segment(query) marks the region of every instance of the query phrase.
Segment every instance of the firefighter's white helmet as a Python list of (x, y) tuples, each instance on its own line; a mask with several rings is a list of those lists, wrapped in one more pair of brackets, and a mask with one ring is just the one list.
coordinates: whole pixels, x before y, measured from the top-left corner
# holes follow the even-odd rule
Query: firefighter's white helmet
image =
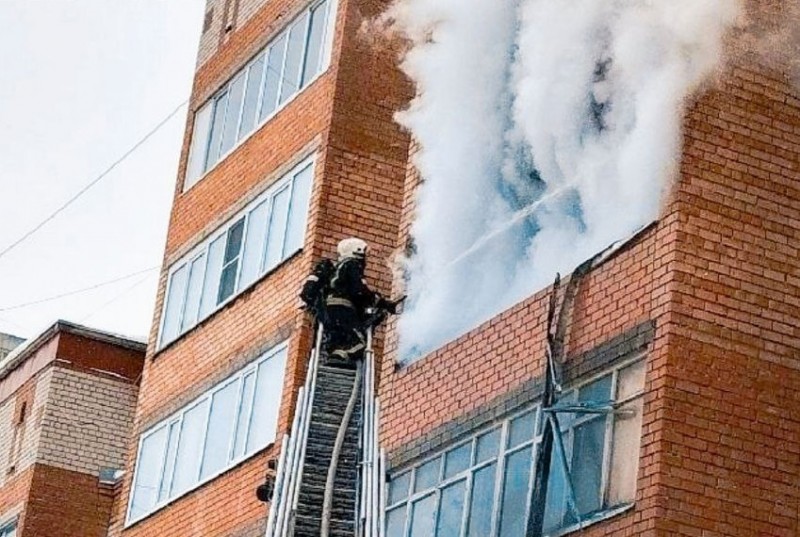
[(366, 256), (368, 245), (364, 240), (352, 237), (343, 240), (338, 243), (337, 250), (340, 260), (343, 259), (353, 257), (358, 257), (362, 258)]

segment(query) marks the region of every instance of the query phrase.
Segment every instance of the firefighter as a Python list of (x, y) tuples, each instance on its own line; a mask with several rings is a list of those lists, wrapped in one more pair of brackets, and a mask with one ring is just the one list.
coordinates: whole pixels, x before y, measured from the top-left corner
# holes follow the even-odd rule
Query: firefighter
[(364, 277), (368, 244), (359, 238), (347, 238), (337, 245), (338, 260), (324, 295), (325, 319), (325, 347), (329, 360), (351, 366), (362, 357), (366, 344), (366, 329), (380, 323), (387, 313), (395, 314), (400, 301), (394, 302), (385, 299), (368, 287)]

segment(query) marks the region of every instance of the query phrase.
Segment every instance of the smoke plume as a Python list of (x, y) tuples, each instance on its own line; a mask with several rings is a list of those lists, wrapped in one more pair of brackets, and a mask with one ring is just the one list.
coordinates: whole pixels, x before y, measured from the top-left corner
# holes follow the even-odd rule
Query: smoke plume
[(400, 322), (400, 357), (408, 360), (432, 350), (551, 282), (556, 271), (567, 272), (585, 258), (657, 217), (662, 197), (676, 173), (681, 139), (681, 122), (686, 102), (720, 64), (724, 36), (741, 12), (738, 0), (525, 0), (494, 2), (484, 0), (399, 0), (388, 14), (395, 28), (411, 42), (401, 67), (417, 83), (417, 98), (397, 119), (410, 130), (420, 147), (414, 161), (423, 181), (417, 193), (416, 218), (412, 228), (414, 252), (406, 262), (406, 291), (410, 298)]

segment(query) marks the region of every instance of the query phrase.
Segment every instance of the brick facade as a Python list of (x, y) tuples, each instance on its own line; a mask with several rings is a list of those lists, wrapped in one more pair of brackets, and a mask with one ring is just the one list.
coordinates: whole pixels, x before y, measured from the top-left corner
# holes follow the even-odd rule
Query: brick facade
[[(184, 193), (183, 181), (194, 118), (188, 120), (166, 248), (165, 261), (134, 425), (134, 438), (168, 416), (275, 345), (288, 340), (289, 352), (279, 415), (279, 434), (289, 431), (297, 390), (305, 376), (305, 361), (310, 348), (310, 321), (298, 308), (297, 290), (319, 255), (331, 256), (339, 239), (358, 233), (372, 242), (380, 257), (389, 257), (396, 236), (409, 139), (393, 121), (393, 113), (409, 98), (410, 86), (396, 67), (392, 48), (374, 48), (358, 34), (363, 22), (381, 12), (389, 2), (370, 0), (338, 0), (330, 67)], [(169, 266), (282, 176), (283, 172), (310, 155), (315, 158), (315, 174), (304, 249), (164, 349), (155, 349)], [(253, 493), (266, 472), (266, 461), (279, 455), (276, 444), (129, 527), (124, 526), (137, 453), (134, 441), (127, 455), (127, 472), (115, 510), (110, 535), (154, 535), (167, 530), (182, 535), (257, 535), (262, 533), (267, 511)], [(191, 108), (196, 110), (310, 2), (297, 0), (259, 1), (227, 2), (238, 10), (234, 27), (209, 56), (209, 36), (202, 36)], [(370, 267), (372, 277), (380, 275), (382, 288), (388, 293), (389, 275), (384, 266)], [(221, 2), (208, 2), (216, 19)]]
[(40, 336), (11, 354), (0, 370), (0, 392), (4, 396), (0, 403), (0, 526), (17, 519), (19, 536), (100, 537), (106, 535), (114, 493), (97, 482), (103, 468), (123, 468), (138, 388), (138, 378), (144, 354), (144, 344), (60, 321)]
[[(800, 534), (800, 419), (795, 408), (800, 397), (800, 240), (800, 98), (785, 76), (740, 58), (689, 107), (680, 176), (658, 219), (585, 275), (567, 320), (565, 373), (568, 381), (582, 380), (635, 351), (646, 355), (646, 378), (635, 503), (631, 508), (586, 528), (581, 535), (791, 536)], [(384, 259), (407, 247), (419, 177), (409, 163), (410, 139), (392, 120), (414, 91), (397, 68), (398, 43), (364, 38), (361, 28), (389, 4), (379, 0), (339, 0), (331, 67), (184, 193), (183, 183), (193, 124), (190, 113), (177, 181), (161, 281), (123, 483), (113, 512), (110, 536), (262, 536), (268, 510), (252, 493), (263, 478), (268, 460), (279, 455), (279, 441), (126, 527), (139, 436), (278, 343), (288, 340), (287, 369), (280, 399), (278, 434), (288, 432), (310, 345), (310, 322), (297, 308), (296, 290), (318, 256), (331, 255), (338, 240), (354, 234), (370, 241), (374, 259)], [(550, 290), (546, 288), (411, 365), (396, 368), (397, 335), (392, 321), (379, 339), (382, 447), (387, 451), (390, 471), (402, 468), (540, 398), (545, 351), (545, 323)], [(162, 350), (156, 344), (170, 266), (309, 154), (315, 157), (315, 174), (304, 249)], [(308, 3), (297, 0), (208, 0), (209, 25), (201, 38), (191, 109), (196, 111)], [(370, 264), (368, 277), (385, 294), (395, 293), (387, 268)]]
[[(784, 75), (743, 60), (730, 67), (715, 88), (707, 90), (689, 110), (680, 179), (658, 222), (611, 259), (592, 271), (581, 285), (567, 333), (567, 369), (582, 370), (581, 360), (643, 323), (656, 327), (647, 351), (647, 381), (635, 508), (583, 530), (582, 535), (663, 535), (788, 536), (800, 533), (800, 419), (795, 411), (800, 391), (800, 287), (797, 243), (800, 236), (800, 97)], [(382, 368), (383, 444), (389, 452), (390, 465), (400, 467), (509, 412), (522, 401), (535, 400), (543, 369), (545, 319), (549, 290), (544, 290), (410, 366), (395, 371), (392, 339)], [(406, 181), (412, 190), (419, 181), (412, 169)]]

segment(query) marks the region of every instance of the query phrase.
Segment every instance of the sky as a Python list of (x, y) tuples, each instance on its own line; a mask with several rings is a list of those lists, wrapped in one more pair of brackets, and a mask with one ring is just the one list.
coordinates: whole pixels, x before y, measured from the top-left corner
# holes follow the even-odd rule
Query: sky
[[(0, 0), (0, 233), (0, 252), (25, 234), (93, 180), (190, 96), (205, 0)], [(24, 337), (32, 337), (59, 318), (105, 330), (143, 338), (149, 333), (186, 117), (185, 106), (152, 137), (72, 205), (24, 242), (0, 258), (0, 331)], [(121, 279), (93, 290), (24, 307), (18, 306)]]

